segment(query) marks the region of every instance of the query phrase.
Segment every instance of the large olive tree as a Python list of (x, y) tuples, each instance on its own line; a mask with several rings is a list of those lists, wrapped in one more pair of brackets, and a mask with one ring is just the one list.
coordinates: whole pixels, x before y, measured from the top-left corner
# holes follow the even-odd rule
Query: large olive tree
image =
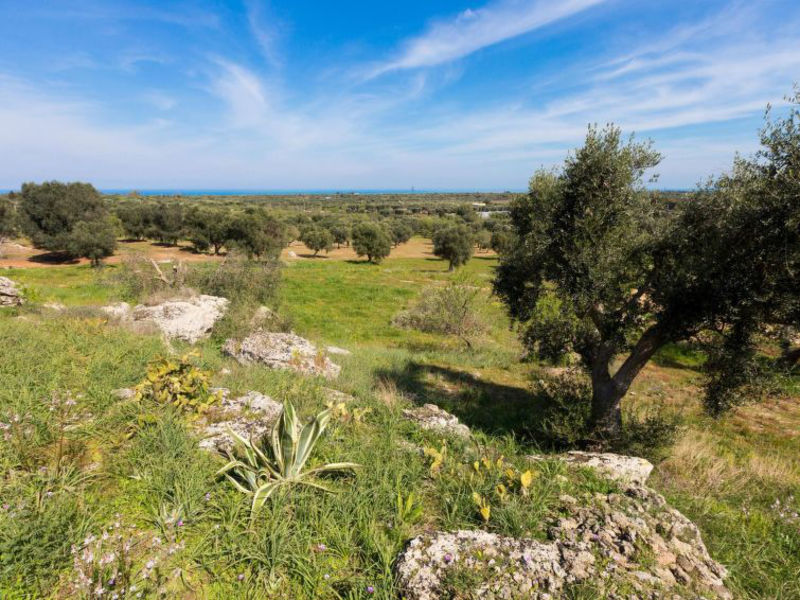
[(63, 253), (68, 256), (89, 258), (96, 266), (102, 258), (112, 254), (116, 246), (116, 240), (107, 202), (90, 183), (64, 183), (52, 181), (40, 184), (30, 183), (23, 184), (20, 196), (20, 219), (23, 231), (37, 248)]
[(623, 140), (617, 127), (590, 128), (584, 146), (568, 157), (562, 169), (535, 173), (528, 194), (515, 200), (511, 208), (514, 243), (502, 255), (494, 290), (506, 303), (512, 318), (525, 323), (524, 339), (531, 349), (550, 359), (576, 351), (592, 380), (591, 426), (596, 435), (616, 437), (622, 428), (620, 404), (638, 373), (662, 346), (707, 331), (716, 332), (708, 394), (711, 408), (723, 407), (731, 389), (742, 383), (745, 364), (751, 364), (756, 326), (782, 316), (800, 291), (800, 205), (798, 187), (800, 168), (800, 138), (795, 125), (797, 111), (787, 121), (768, 125), (762, 138), (766, 150), (751, 161), (738, 160), (731, 175), (714, 182), (672, 210), (643, 188), (644, 173), (658, 165), (661, 156), (647, 143)]

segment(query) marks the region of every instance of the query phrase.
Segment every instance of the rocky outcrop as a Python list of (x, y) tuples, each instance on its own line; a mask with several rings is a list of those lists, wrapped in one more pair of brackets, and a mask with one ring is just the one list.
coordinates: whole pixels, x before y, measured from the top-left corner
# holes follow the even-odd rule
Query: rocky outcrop
[(425, 404), (422, 406), (403, 410), (403, 415), (410, 420), (417, 424), (423, 429), (447, 435), (454, 435), (460, 437), (468, 438), (471, 434), (469, 428), (465, 425), (461, 423), (457, 417), (433, 404)]
[(208, 450), (224, 451), (232, 449), (233, 440), (230, 434), (231, 430), (242, 437), (248, 439), (255, 439), (269, 432), (279, 417), (283, 408), (281, 404), (258, 392), (252, 391), (242, 396), (232, 399), (228, 397), (227, 390), (223, 390), (222, 401), (208, 412), (199, 426), (199, 433), (202, 438), (199, 444), (201, 448)]
[(571, 464), (595, 469), (603, 476), (623, 484), (644, 485), (649, 477), (653, 469), (653, 465), (646, 459), (609, 453), (602, 453), (575, 451), (571, 451), (565, 454), (553, 456), (535, 455), (527, 457), (535, 461), (556, 458)]
[(193, 343), (209, 334), (217, 320), (223, 316), (230, 302), (225, 298), (203, 295), (182, 300), (173, 300), (152, 306), (139, 305), (132, 310), (131, 319), (134, 324), (138, 322), (152, 322), (168, 339), (178, 339)]
[(22, 293), (18, 288), (16, 283), (7, 277), (0, 276), (0, 307), (14, 306), (18, 306), (24, 303), (24, 299)]
[(178, 339), (194, 343), (208, 335), (216, 322), (224, 315), (229, 303), (226, 298), (204, 295), (200, 295), (192, 298), (171, 300), (155, 305), (138, 305), (132, 308), (127, 302), (121, 302), (101, 307), (102, 311), (111, 318), (138, 330), (146, 331), (149, 327), (159, 331), (170, 339)]
[(539, 599), (552, 598), (571, 584), (588, 582), (605, 598), (665, 598), (732, 597), (724, 584), (726, 569), (710, 557), (696, 527), (678, 511), (669, 507), (663, 497), (644, 487), (632, 486), (623, 494), (598, 494), (581, 502), (568, 496), (562, 496), (563, 513), (548, 530), (549, 541), (505, 537), (483, 531), (437, 532), (414, 538), (399, 558), (396, 567), (401, 593), (409, 600), (430, 600), (459, 595), (447, 586), (460, 579), (469, 582), (471, 594), (476, 597), (500, 599), (525, 598)]
[(293, 333), (278, 333), (258, 330), (240, 341), (231, 339), (227, 340), (223, 347), (225, 353), (235, 358), (242, 364), (259, 364), (275, 369), (291, 369), (304, 374), (322, 376), (330, 379), (337, 378), (341, 368), (333, 362), (311, 342)]

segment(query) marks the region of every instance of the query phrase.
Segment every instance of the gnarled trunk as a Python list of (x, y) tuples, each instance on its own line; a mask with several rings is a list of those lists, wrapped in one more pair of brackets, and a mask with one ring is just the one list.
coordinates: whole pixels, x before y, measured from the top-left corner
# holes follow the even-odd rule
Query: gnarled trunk
[(590, 428), (594, 434), (604, 439), (618, 438), (622, 430), (621, 402), (637, 375), (659, 348), (668, 341), (656, 325), (645, 331), (627, 358), (613, 376), (610, 375), (610, 364), (614, 357), (612, 351), (607, 347), (602, 347), (596, 352), (592, 362), (591, 378), (593, 391), (590, 421)]

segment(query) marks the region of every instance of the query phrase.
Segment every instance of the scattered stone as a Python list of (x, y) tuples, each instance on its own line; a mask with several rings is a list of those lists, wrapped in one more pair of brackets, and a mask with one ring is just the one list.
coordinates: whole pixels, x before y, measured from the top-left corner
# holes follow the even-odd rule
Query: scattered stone
[(136, 394), (135, 390), (131, 388), (122, 388), (118, 389), (112, 390), (111, 394), (116, 398), (120, 400), (128, 400), (133, 398)]
[(131, 305), (126, 302), (120, 302), (101, 307), (100, 310), (113, 319), (121, 321), (125, 321), (130, 319), (132, 309)]
[(226, 367), (225, 367), (221, 369), (219, 373), (223, 376), (227, 376), (232, 374), (232, 370)]
[(219, 395), (223, 404), (230, 396), (230, 392), (229, 388), (221, 387), (209, 387), (209, 393), (213, 395)]
[(9, 306), (18, 306), (24, 304), (24, 299), (22, 293), (18, 288), (16, 283), (7, 277), (0, 276), (0, 307)]
[(352, 354), (349, 350), (341, 348), (334, 346), (327, 346), (326, 351), (328, 354), (348, 356)]
[[(635, 485), (622, 494), (599, 494), (587, 502), (564, 503), (565, 514), (548, 530), (549, 542), (505, 537), (483, 531), (434, 532), (413, 539), (397, 561), (397, 571), (401, 592), (409, 600), (430, 600), (457, 595), (457, 590), (445, 589), (449, 570), (463, 570), (473, 587), (469, 590), (476, 597), (502, 599), (520, 598), (551, 599), (569, 584), (589, 581), (600, 589), (604, 598), (732, 598), (723, 581), (727, 574), (725, 568), (710, 557), (695, 525), (674, 509), (657, 492)], [(618, 594), (616, 590), (636, 589), (636, 596)]]
[(219, 405), (211, 408), (200, 427), (200, 433), (203, 438), (199, 444), (201, 448), (208, 450), (224, 451), (229, 450), (233, 447), (233, 440), (230, 434), (230, 430), (247, 439), (256, 439), (269, 432), (281, 413), (283, 405), (256, 391), (251, 391), (244, 395), (233, 399), (223, 393), (223, 399)]
[(554, 457), (539, 455), (528, 456), (532, 460), (543, 460), (551, 458), (557, 458), (571, 464), (595, 469), (604, 476), (624, 484), (644, 486), (653, 469), (653, 465), (646, 459), (609, 453), (600, 453), (576, 451), (571, 451), (565, 454)]
[(229, 303), (227, 299), (219, 297), (203, 295), (183, 300), (170, 300), (154, 306), (138, 305), (132, 311), (130, 317), (134, 324), (143, 322), (152, 323), (169, 339), (178, 339), (193, 343), (208, 335), (216, 322), (224, 315)]
[(223, 351), (243, 364), (261, 364), (274, 369), (291, 369), (307, 375), (320, 375), (329, 379), (337, 378), (341, 368), (330, 360), (327, 356), (309, 341), (293, 333), (277, 333), (258, 330), (241, 341), (231, 339), (227, 340), (223, 347)]
[(61, 312), (67, 309), (66, 305), (62, 303), (58, 302), (49, 302), (42, 305), (43, 308), (57, 312)]
[(466, 438), (470, 437), (471, 433), (468, 427), (460, 422), (457, 417), (433, 404), (424, 404), (423, 406), (410, 409), (403, 410), (403, 415), (418, 424), (422, 429), (429, 430), (445, 434), (450, 434)]
[(323, 392), (326, 398), (330, 401), (334, 402), (345, 403), (354, 402), (355, 400), (354, 396), (351, 395), (332, 388), (323, 388)]
[(288, 257), (291, 258), (297, 258), (297, 254), (293, 251), (290, 250), (288, 253)]
[(424, 456), (424, 448), (413, 443), (407, 440), (402, 438), (398, 438), (395, 442), (396, 446), (403, 451), (419, 455), (420, 457)]

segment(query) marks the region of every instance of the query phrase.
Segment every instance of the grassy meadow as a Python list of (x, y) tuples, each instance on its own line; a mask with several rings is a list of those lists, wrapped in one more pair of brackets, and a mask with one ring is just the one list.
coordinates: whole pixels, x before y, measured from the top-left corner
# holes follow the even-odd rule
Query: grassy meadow
[[(502, 460), (517, 471), (534, 470), (531, 492), (494, 507), (487, 529), (511, 535), (545, 536), (548, 516), (558, 509), (558, 496), (611, 491), (614, 485), (588, 471), (572, 472), (556, 460), (531, 465), (524, 455), (552, 449), (537, 434), (536, 420), (542, 408), (530, 390), (540, 365), (519, 362), (522, 349), (499, 302), (488, 296), (495, 258), (478, 254), (454, 276), (444, 262), (430, 257), (392, 258), (377, 266), (354, 260), (305, 259), (288, 262), (282, 273), (279, 309), (298, 334), (320, 343), (351, 349), (352, 356), (332, 358), (344, 368), (335, 383), (239, 364), (222, 354), (214, 338), (198, 344), (199, 364), (213, 374), (213, 384), (230, 388), (234, 394), (256, 389), (280, 401), (290, 399), (305, 417), (324, 409), (326, 384), (354, 396), (351, 408), (369, 409), (361, 419), (334, 419), (312, 458), (318, 462), (355, 461), (363, 467), (333, 481), (337, 495), (296, 487), (275, 496), (251, 522), (247, 498), (214, 474), (223, 461), (197, 447), (191, 416), (167, 407), (117, 399), (111, 391), (140, 383), (151, 360), (168, 352), (159, 336), (132, 334), (83, 307), (125, 299), (111, 265), (97, 271), (85, 265), (47, 268), (13, 268), (2, 273), (23, 285), (31, 301), (27, 307), (0, 310), (0, 422), (7, 424), (0, 460), (4, 476), (0, 482), (0, 598), (70, 597), (71, 546), (117, 521), (174, 541), (178, 550), (162, 559), (165, 597), (194, 598), (395, 598), (392, 563), (408, 539), (428, 528), (473, 528), (483, 525), (471, 494), (490, 492), (496, 482), (489, 473), (467, 479), (458, 475), (476, 459)], [(800, 599), (800, 382), (788, 382), (785, 397), (767, 404), (744, 406), (715, 421), (702, 414), (699, 366), (704, 358), (688, 346), (672, 346), (661, 352), (638, 379), (624, 406), (627, 417), (645, 419), (656, 411), (680, 423), (675, 443), (648, 455), (657, 464), (650, 483), (699, 526), (712, 556), (730, 568), (729, 585), (738, 598)], [(414, 302), (425, 286), (442, 284), (458, 276), (480, 287), (487, 299), (483, 310), (489, 329), (470, 349), (459, 339), (396, 328), (391, 317)], [(402, 418), (402, 408), (430, 401), (454, 413), (476, 432), (477, 445), (425, 433)], [(414, 449), (421, 445), (446, 454), (441, 473), (432, 478), (429, 459)], [(40, 307), (48, 301), (67, 305), (60, 313)], [(75, 402), (66, 409), (59, 395), (71, 390)], [(147, 548), (133, 549), (137, 561), (148, 560)], [(190, 348), (173, 342), (177, 353)]]

